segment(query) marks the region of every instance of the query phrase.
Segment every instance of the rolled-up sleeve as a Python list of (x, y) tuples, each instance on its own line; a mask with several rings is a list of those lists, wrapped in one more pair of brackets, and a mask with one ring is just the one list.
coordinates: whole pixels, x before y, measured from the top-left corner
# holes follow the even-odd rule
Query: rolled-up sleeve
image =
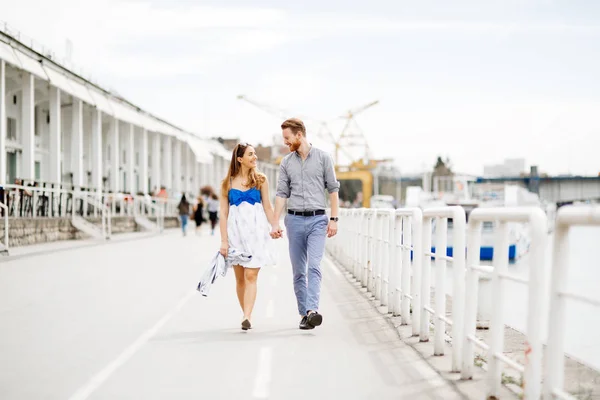
[(324, 154), (324, 163), (323, 163), (325, 170), (324, 176), (325, 178), (325, 185), (329, 193), (339, 192), (340, 186), (339, 180), (337, 181), (332, 157), (328, 154)]
[(277, 197), (286, 198), (286, 199), (290, 197), (290, 181), (289, 176), (286, 169), (286, 163), (284, 158), (281, 163), (279, 172), (279, 176), (277, 186), (276, 195)]

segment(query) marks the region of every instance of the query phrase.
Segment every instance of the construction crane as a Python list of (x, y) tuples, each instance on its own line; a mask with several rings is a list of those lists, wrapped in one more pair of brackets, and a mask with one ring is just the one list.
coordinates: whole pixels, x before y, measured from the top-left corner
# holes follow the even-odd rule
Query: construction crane
[[(337, 118), (345, 120), (344, 128), (338, 138), (333, 135), (328, 122), (293, 113), (286, 110), (253, 100), (244, 95), (238, 95), (237, 99), (245, 101), (266, 112), (282, 120), (295, 116), (305, 121), (309, 121), (319, 124), (319, 129), (316, 135), (333, 146), (335, 150), (334, 161), (338, 179), (347, 182), (347, 185), (353, 186), (352, 181), (359, 182), (362, 206), (369, 207), (374, 185), (376, 178), (373, 171), (380, 163), (390, 161), (372, 159), (367, 139), (362, 130), (355, 120), (355, 116), (379, 103), (379, 101), (374, 101), (360, 107), (350, 110), (344, 115)], [(356, 155), (349, 153), (352, 148), (362, 148), (361, 156), (357, 159)], [(348, 159), (348, 166), (341, 166), (340, 152)], [(377, 184), (375, 188), (377, 194)]]
[[(266, 112), (276, 117), (282, 121), (286, 119), (294, 117), (299, 118), (304, 121), (311, 121), (319, 126), (315, 136), (319, 137), (335, 147), (337, 142), (327, 122), (322, 120), (317, 120), (307, 116), (291, 112), (287, 110), (271, 106), (267, 104), (253, 100), (244, 95), (238, 95), (237, 99), (245, 101)], [(346, 155), (351, 156), (346, 150), (342, 150)]]
[(354, 118), (357, 115), (379, 103), (379, 101), (377, 100), (358, 108), (348, 111), (346, 115), (339, 117), (346, 120), (346, 122), (338, 140), (336, 141), (335, 158), (336, 165), (339, 165), (339, 156), (338, 151), (342, 148), (346, 149), (359, 147), (363, 149), (363, 163), (368, 164), (371, 157), (369, 146), (366, 137)]
[(237, 98), (245, 101), (266, 112), (283, 120), (290, 118), (294, 116), (305, 121), (310, 121), (320, 125), (316, 135), (325, 140), (334, 147), (335, 154), (334, 161), (336, 166), (340, 165), (340, 151), (348, 158), (349, 164), (353, 163), (355, 158), (348, 150), (352, 148), (361, 147), (365, 150), (361, 158), (366, 165), (371, 156), (367, 140), (354, 118), (358, 114), (379, 103), (379, 101), (374, 101), (364, 106), (348, 111), (344, 116), (338, 117), (347, 120), (339, 138), (336, 139), (331, 130), (327, 121), (321, 120), (316, 120), (310, 117), (293, 113), (283, 109), (271, 106), (267, 104), (253, 100), (244, 95), (238, 95)]

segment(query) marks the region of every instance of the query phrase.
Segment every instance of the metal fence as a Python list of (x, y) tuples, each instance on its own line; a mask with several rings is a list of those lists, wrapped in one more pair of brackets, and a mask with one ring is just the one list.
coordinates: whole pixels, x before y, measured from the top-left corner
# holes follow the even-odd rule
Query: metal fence
[[(548, 218), (539, 207), (495, 208), (480, 208), (470, 212), (468, 225), (463, 207), (443, 207), (423, 210), (412, 208), (394, 210), (384, 209), (342, 209), (339, 235), (327, 244), (331, 256), (359, 281), (391, 314), (401, 316), (401, 324), (412, 324), (412, 334), (428, 343), (432, 317), (434, 333), (432, 354), (443, 355), (446, 325), (451, 325), (452, 357), (451, 372), (460, 372), (462, 380), (473, 378), (474, 346), (488, 350), (490, 357), (487, 374), (487, 395), (497, 397), (501, 386), (504, 364), (523, 373), (523, 398), (535, 399), (544, 398), (573, 398), (563, 391), (564, 351), (565, 298), (570, 298), (600, 307), (600, 300), (565, 291), (564, 284), (567, 265), (569, 228), (574, 225), (600, 225), (600, 207), (561, 207), (556, 220), (556, 233), (553, 244), (552, 282), (550, 295), (545, 291), (546, 263), (545, 254), (548, 238)], [(504, 318), (502, 308), (508, 295), (505, 290), (506, 280), (522, 283), (528, 287), (526, 339), (527, 343), (526, 363), (521, 364), (504, 355)], [(531, 235), (529, 251), (529, 276), (526, 280), (508, 273), (510, 225), (515, 223), (527, 224)], [(479, 277), (483, 274), (490, 277), (494, 301), (491, 317), (489, 344), (475, 337), (476, 327)], [(493, 265), (480, 265), (480, 248), (483, 222), (494, 224)], [(446, 318), (446, 299), (445, 286), (447, 262), (452, 262), (452, 303), (451, 318)], [(435, 293), (434, 306), (430, 306), (432, 259), (435, 263)], [(548, 346), (544, 350), (542, 332), (549, 322)], [(551, 300), (549, 311), (546, 305)]]
[(569, 249), (569, 233), (572, 226), (600, 226), (600, 207), (580, 207), (566, 206), (559, 209), (556, 217), (555, 232), (553, 243), (553, 256), (551, 273), (550, 302), (549, 314), (553, 317), (550, 319), (545, 360), (545, 377), (543, 385), (544, 399), (550, 399), (555, 397), (563, 399), (576, 399), (564, 391), (564, 372), (565, 366), (563, 357), (564, 349), (564, 338), (566, 327), (566, 300), (570, 299), (592, 305), (600, 308), (600, 299), (567, 291), (565, 287), (567, 280)]

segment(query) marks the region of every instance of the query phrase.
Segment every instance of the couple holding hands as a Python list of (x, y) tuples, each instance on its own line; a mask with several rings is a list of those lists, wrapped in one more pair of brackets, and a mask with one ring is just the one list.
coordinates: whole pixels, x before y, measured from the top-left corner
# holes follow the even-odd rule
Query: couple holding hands
[[(243, 313), (242, 330), (251, 329), (251, 317), (256, 297), (258, 273), (261, 267), (275, 264), (274, 256), (268, 249), (268, 240), (284, 237), (279, 222), (287, 201), (287, 213), (284, 220), (289, 244), (289, 250), (293, 273), (293, 284), (300, 316), (299, 329), (313, 329), (322, 324), (323, 318), (319, 311), (319, 303), (322, 278), (320, 264), (324, 254), (326, 238), (336, 235), (337, 229), (339, 202), (338, 193), (340, 185), (336, 178), (333, 162), (329, 154), (312, 146), (307, 140), (305, 124), (297, 118), (285, 120), (281, 126), (284, 143), (291, 151), (281, 162), (274, 209), (269, 198), (269, 183), (264, 175), (257, 171), (257, 156), (254, 148), (246, 143), (240, 143), (234, 148), (227, 177), (223, 180), (220, 207), (221, 254), (225, 257), (227, 267), (233, 267), (236, 278), (236, 291)], [(330, 198), (331, 216), (326, 215), (327, 202), (326, 195)]]

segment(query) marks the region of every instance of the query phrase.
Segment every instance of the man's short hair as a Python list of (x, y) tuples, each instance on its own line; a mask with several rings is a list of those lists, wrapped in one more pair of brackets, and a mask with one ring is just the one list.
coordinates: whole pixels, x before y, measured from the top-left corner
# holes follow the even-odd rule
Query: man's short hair
[(304, 136), (306, 136), (306, 129), (304, 124), (300, 119), (296, 118), (291, 118), (284, 121), (281, 126), (282, 130), (287, 128), (291, 130), (294, 134), (300, 133)]

